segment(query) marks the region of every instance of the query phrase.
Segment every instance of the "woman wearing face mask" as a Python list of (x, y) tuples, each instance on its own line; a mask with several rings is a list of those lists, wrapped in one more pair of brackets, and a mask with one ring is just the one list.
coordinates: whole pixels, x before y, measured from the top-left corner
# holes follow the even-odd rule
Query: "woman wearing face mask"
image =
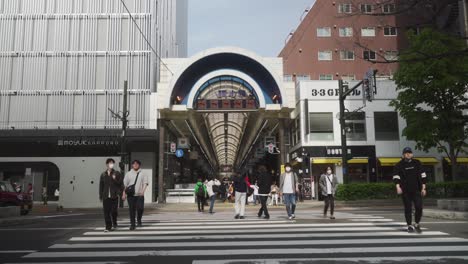
[(335, 219), (334, 214), (334, 197), (336, 193), (336, 188), (338, 184), (337, 178), (336, 175), (334, 175), (331, 167), (327, 167), (326, 174), (322, 174), (319, 181), (320, 188), (325, 201), (324, 213), (324, 217), (327, 217), (327, 213), (329, 206), (330, 208), (330, 219)]
[(283, 196), (283, 199), (286, 206), (286, 210), (288, 215), (288, 219), (292, 221), (295, 217), (296, 199), (296, 193), (299, 192), (299, 182), (297, 174), (293, 172), (291, 164), (287, 163), (285, 165), (285, 173), (281, 174), (280, 179), (280, 187), (279, 185), (280, 192), (280, 196)]

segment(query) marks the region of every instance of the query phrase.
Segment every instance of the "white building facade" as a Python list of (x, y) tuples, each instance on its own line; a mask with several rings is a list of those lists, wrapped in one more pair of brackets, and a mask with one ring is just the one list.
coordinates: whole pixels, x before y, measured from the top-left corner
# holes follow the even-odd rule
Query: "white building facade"
[[(356, 90), (345, 102), (347, 119), (346, 123), (348, 154), (353, 158), (349, 160), (349, 182), (391, 182), (393, 174), (393, 167), (401, 158), (403, 148), (408, 146), (413, 148), (414, 154), (423, 164), (431, 182), (440, 182), (449, 179), (449, 163), (443, 153), (438, 153), (435, 149), (428, 152), (419, 151), (415, 149), (415, 142), (409, 141), (403, 136), (403, 130), (406, 126), (406, 122), (389, 104), (397, 95), (395, 82), (391, 81), (377, 81), (377, 92), (373, 101), (364, 104), (361, 89)], [(311, 176), (319, 177), (330, 165), (343, 183), (341, 161), (341, 141), (339, 117), (338, 81), (300, 81), (297, 85), (297, 100), (296, 111), (292, 114), (291, 133), (291, 143), (290, 160), (302, 169), (296, 160), (303, 157), (302, 153), (307, 153), (310, 159)], [(462, 172), (466, 167), (465, 162), (467, 158), (459, 158)], [(351, 82), (351, 87), (357, 82)]]
[[(152, 184), (155, 173), (157, 115), (154, 97), (161, 67), (160, 58), (185, 56), (187, 52), (187, 20), (188, 0), (183, 0), (110, 0), (0, 0), (0, 150), (0, 179), (19, 181), (27, 184), (34, 181), (35, 199), (39, 201), (42, 187), (48, 187), (49, 197), (53, 197), (54, 189), (60, 189), (60, 203), (67, 207), (87, 207), (98, 205), (97, 193), (98, 177), (107, 157), (119, 158), (121, 121), (112, 115), (111, 110), (116, 113), (122, 111), (124, 81), (128, 81), (129, 138), (130, 158), (142, 159), (144, 168)], [(147, 201), (152, 203), (154, 188), (148, 188)]]

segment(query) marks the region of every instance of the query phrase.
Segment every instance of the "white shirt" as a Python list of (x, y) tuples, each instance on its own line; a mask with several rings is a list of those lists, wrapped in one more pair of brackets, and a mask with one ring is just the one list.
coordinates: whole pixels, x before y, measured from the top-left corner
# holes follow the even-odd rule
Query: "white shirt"
[(283, 193), (287, 194), (291, 194), (295, 193), (292, 185), (292, 181), (293, 173), (291, 172), (285, 174), (285, 177), (283, 185)]
[(327, 175), (329, 174), (325, 175), (326, 178), (327, 194), (330, 194), (328, 195), (332, 194), (332, 184), (331, 184), (333, 180), (333, 174)]
[(148, 186), (149, 184), (148, 178), (146, 176), (141, 170), (137, 171), (133, 170), (133, 169), (126, 173), (126, 174), (124, 178), (124, 186), (127, 187), (134, 184), (137, 174), (139, 173), (137, 181), (135, 185), (135, 195), (137, 195), (143, 192), (145, 186)]
[(259, 193), (258, 194), (259, 187), (256, 185), (251, 185), (250, 188), (252, 188), (254, 190), (253, 195), (258, 195)]

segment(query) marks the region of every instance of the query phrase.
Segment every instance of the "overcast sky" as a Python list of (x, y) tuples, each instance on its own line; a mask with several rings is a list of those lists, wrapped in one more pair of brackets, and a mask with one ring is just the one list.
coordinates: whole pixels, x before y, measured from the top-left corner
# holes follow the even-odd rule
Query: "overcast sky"
[(290, 31), (296, 28), (300, 22), (299, 20), (305, 9), (311, 6), (315, 0), (189, 0), (189, 15), (188, 52), (189, 56), (208, 48), (222, 46), (237, 46), (251, 50), (263, 56), (271, 57), (276, 57), (284, 46), (285, 40)]

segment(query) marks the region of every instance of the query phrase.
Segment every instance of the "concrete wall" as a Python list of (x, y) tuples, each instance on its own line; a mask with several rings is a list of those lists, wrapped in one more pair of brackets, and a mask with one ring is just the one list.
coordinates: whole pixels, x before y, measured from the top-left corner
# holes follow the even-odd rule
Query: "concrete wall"
[[(10, 158), (0, 158), (0, 162), (52, 162), (59, 168), (60, 176), (60, 191), (59, 204), (66, 208), (88, 208), (101, 206), (99, 199), (99, 181), (100, 175), (105, 169), (105, 162), (108, 157), (15, 157)], [(141, 159), (143, 172), (148, 176), (150, 184), (145, 194), (145, 203), (151, 203), (153, 200), (153, 186), (155, 170), (155, 158), (153, 153), (132, 153), (132, 159)], [(121, 157), (112, 157), (118, 163)]]

